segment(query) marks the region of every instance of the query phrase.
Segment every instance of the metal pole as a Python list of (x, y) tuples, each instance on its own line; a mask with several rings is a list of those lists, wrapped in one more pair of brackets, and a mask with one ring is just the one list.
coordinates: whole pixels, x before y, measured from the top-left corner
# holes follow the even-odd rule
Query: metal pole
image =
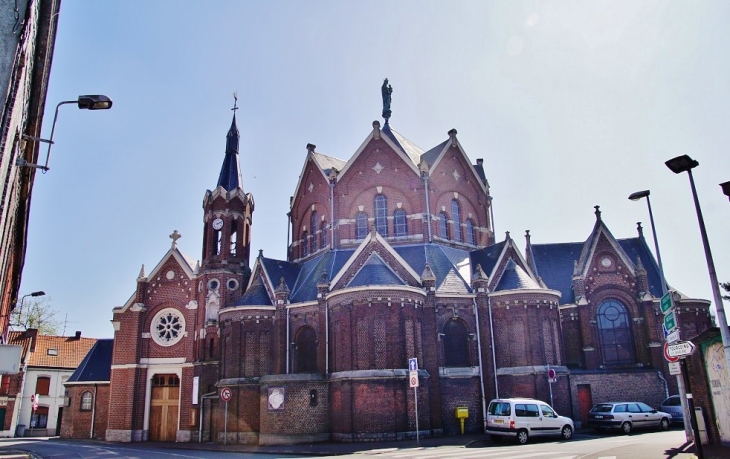
[(228, 444), (227, 443), (227, 423), (228, 405), (228, 401), (226, 401), (225, 404), (224, 424), (224, 445)]
[[(663, 296), (670, 290), (664, 273), (654, 221), (649, 195), (646, 196), (652, 231), (661, 279), (662, 295)], [(687, 419), (691, 414), (688, 407), (686, 392), (683, 375), (681, 374), (675, 376), (680, 397), (680, 401), (683, 413), (683, 419)], [(686, 440), (691, 442), (693, 435), (690, 424), (683, 421)], [(679, 320), (678, 314), (674, 316)]]
[[(548, 375), (549, 390), (550, 398), (550, 406), (554, 408), (553, 397), (552, 384), (552, 380), (551, 380)], [(549, 363), (547, 366), (548, 370), (548, 374), (549, 376), (550, 367)]]
[(704, 222), (693, 178), (691, 168), (688, 173), (692, 191), (706, 258), (713, 294), (717, 315), (718, 327), (720, 328), (722, 343), (725, 353), (727, 371), (730, 372), (730, 332), (724, 310), (722, 297), (719, 288), (719, 284), (715, 270), (714, 263), (707, 236)]
[(697, 457), (698, 459), (702, 459), (704, 458), (699, 430), (693, 403), (693, 397), (691, 393), (691, 388), (686, 361), (685, 358), (681, 358), (680, 361), (682, 372), (685, 380), (685, 384), (688, 391), (687, 396), (687, 402), (691, 411), (691, 425), (694, 432), (694, 441)]
[(417, 438), (417, 444), (420, 445), (419, 430), (418, 410), (418, 406), (417, 393), (418, 387), (417, 385), (414, 389), (415, 411), (416, 430)]

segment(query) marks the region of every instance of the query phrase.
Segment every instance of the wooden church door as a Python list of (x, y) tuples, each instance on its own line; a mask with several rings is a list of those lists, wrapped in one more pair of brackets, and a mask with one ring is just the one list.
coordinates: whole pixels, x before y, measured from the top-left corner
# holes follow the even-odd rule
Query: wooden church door
[(180, 381), (176, 374), (161, 374), (153, 376), (151, 395), (150, 415), (149, 424), (149, 441), (175, 441), (177, 432), (179, 407)]

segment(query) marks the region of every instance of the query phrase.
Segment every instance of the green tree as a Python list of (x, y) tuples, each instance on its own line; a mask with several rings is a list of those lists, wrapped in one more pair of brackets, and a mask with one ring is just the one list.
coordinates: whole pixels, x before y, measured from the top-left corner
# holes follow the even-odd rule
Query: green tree
[(60, 329), (61, 323), (55, 316), (56, 312), (50, 303), (51, 297), (33, 297), (27, 296), (23, 302), (21, 310), (21, 301), (18, 301), (14, 310), (12, 311), (10, 321), (13, 330), (26, 330), (30, 328), (38, 329), (38, 334), (51, 335), (57, 335)]
[[(727, 292), (730, 293), (730, 282), (726, 282), (720, 284), (723, 289)], [(730, 295), (724, 295), (721, 297), (725, 300), (726, 300), (730, 301)]]

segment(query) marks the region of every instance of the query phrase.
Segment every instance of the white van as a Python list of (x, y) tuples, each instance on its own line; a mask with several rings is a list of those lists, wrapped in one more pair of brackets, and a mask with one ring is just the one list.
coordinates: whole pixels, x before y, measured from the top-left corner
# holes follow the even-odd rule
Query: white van
[(526, 444), (530, 436), (561, 436), (565, 441), (572, 437), (574, 429), (574, 424), (571, 418), (558, 415), (549, 405), (539, 400), (524, 398), (509, 398), (507, 399), (495, 399), (490, 402), (487, 412), (486, 431), (493, 441), (499, 441), (504, 437), (511, 437), (516, 439), (519, 444)]

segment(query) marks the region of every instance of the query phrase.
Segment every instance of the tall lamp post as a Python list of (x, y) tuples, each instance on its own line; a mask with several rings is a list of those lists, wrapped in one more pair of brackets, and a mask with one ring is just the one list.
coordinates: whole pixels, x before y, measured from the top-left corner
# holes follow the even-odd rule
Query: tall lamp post
[(48, 143), (47, 157), (44, 165), (28, 163), (24, 158), (20, 157), (16, 158), (16, 165), (21, 166), (40, 169), (45, 173), (49, 170), (48, 164), (50, 157), (51, 148), (53, 144), (53, 140), (59, 109), (61, 105), (76, 103), (79, 109), (98, 110), (110, 109), (113, 103), (111, 99), (104, 95), (81, 95), (77, 100), (63, 101), (57, 104), (52, 125), (51, 134), (48, 140), (37, 137), (26, 135), (23, 136), (24, 138), (40, 142)]
[[(22, 312), (25, 298), (29, 296), (34, 297), (44, 296), (46, 292), (42, 291), (37, 291), (22, 296), (20, 301), (19, 316)], [(5, 316), (3, 316), (3, 319), (7, 318), (7, 327), (6, 325), (3, 338), (3, 342), (7, 344), (8, 338), (9, 329), (11, 325), (10, 320), (11, 314), (9, 313)]]
[[(650, 200), (650, 189), (633, 193), (629, 197), (630, 200), (635, 201), (646, 198), (649, 213), (650, 221), (661, 279), (662, 297), (669, 291), (669, 287), (665, 277), (653, 216)], [(683, 414), (683, 419), (687, 419), (691, 414), (688, 406), (685, 387), (682, 374), (677, 374), (676, 378)], [(684, 422), (685, 433), (687, 441), (692, 441), (693, 437), (690, 424)]]

